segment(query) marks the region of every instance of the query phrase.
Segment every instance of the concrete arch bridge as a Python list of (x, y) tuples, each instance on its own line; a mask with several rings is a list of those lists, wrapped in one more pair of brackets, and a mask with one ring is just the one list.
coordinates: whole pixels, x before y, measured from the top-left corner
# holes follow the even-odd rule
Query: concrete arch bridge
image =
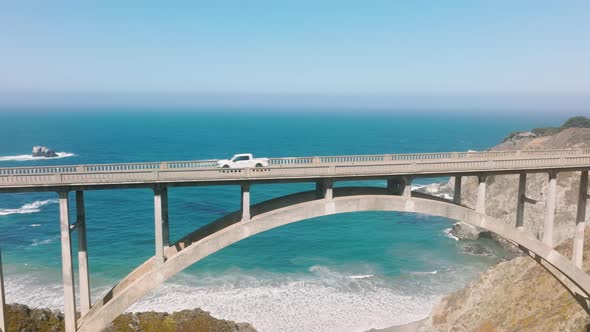
[[(184, 269), (213, 253), (250, 236), (291, 223), (322, 216), (361, 211), (394, 211), (426, 214), (461, 221), (493, 232), (518, 246), (556, 277), (585, 310), (589, 313), (590, 276), (582, 270), (582, 264), (590, 150), (538, 150), (534, 151), (502, 151), (433, 153), (421, 154), (279, 158), (271, 159), (269, 167), (245, 169), (218, 169), (213, 160), (150, 163), (82, 165), (14, 168), (0, 168), (0, 192), (26, 192), (53, 191), (59, 194), (65, 322), (67, 331), (100, 331), (141, 297)], [(124, 278), (99, 300), (91, 303), (90, 295), (84, 190), (143, 188), (154, 191), (154, 255)], [(174, 243), (169, 242), (168, 189), (174, 187), (232, 185), (241, 187), (241, 209), (192, 232)], [(553, 230), (556, 202), (556, 177), (559, 172), (580, 172), (580, 186), (576, 227), (571, 261), (554, 250)], [(513, 224), (485, 215), (486, 177), (498, 174), (520, 174), (518, 200), (514, 202), (517, 212)], [(541, 239), (523, 229), (526, 180), (529, 173), (547, 173), (547, 207)], [(250, 187), (257, 184), (311, 182), (316, 184), (316, 190), (279, 197), (254, 205), (250, 205)], [(455, 177), (455, 191), (452, 201), (410, 191), (412, 179), (424, 177)], [(461, 178), (475, 175), (479, 180), (476, 209), (471, 209), (461, 204)], [(334, 182), (352, 180), (386, 180), (385, 187), (356, 187), (334, 188)], [(79, 286), (74, 284), (71, 232), (78, 233)], [(76, 222), (70, 222), (68, 195), (76, 192)], [(0, 327), (5, 331), (4, 310), (0, 310)], [(0, 300), (4, 309), (4, 289), (0, 287)], [(76, 291), (79, 291), (80, 304), (76, 303)]]

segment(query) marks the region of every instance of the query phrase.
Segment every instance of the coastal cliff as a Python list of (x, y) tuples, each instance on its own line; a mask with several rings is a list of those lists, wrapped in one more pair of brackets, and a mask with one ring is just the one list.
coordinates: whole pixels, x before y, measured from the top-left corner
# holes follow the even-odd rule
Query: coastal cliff
[[(522, 256), (499, 264), (486, 271), (481, 277), (464, 288), (445, 297), (434, 307), (430, 317), (426, 320), (420, 331), (475, 331), (484, 332), (517, 331), (586, 331), (590, 326), (590, 318), (582, 308), (558, 281), (530, 257)], [(584, 265), (586, 273), (590, 271), (590, 229), (585, 232)], [(571, 257), (572, 243), (569, 239), (555, 249), (567, 257)]]
[[(573, 236), (574, 232), (579, 186), (579, 172), (562, 172), (557, 175), (557, 206), (555, 216), (554, 235), (553, 242), (558, 244)], [(516, 224), (516, 210), (519, 175), (498, 175), (488, 177), (486, 181), (486, 210), (487, 214), (511, 224)], [(547, 149), (590, 148), (590, 128), (569, 128), (551, 136), (540, 137), (506, 141), (491, 149), (493, 151)], [(527, 174), (526, 187), (526, 199), (523, 225), (525, 230), (540, 237), (543, 235), (543, 224), (545, 213), (546, 196), (545, 195), (548, 182), (548, 175), (544, 173)], [(476, 177), (466, 177), (462, 182), (462, 204), (474, 208), (476, 203), (477, 181)], [(469, 231), (469, 226), (454, 227), (454, 235), (460, 238), (475, 236)], [(489, 236), (488, 232), (475, 231), (476, 236)], [(453, 179), (446, 186), (453, 188)]]
[[(590, 318), (558, 281), (528, 256), (522, 256), (501, 263), (491, 268), (478, 279), (463, 289), (444, 297), (434, 308), (430, 316), (425, 322), (420, 331), (586, 331), (590, 326)], [(557, 176), (558, 192), (558, 200), (555, 219), (554, 242), (559, 244), (556, 249), (567, 257), (571, 255), (577, 205), (579, 172), (563, 172)], [(520, 139), (509, 139), (490, 150), (507, 150), (585, 148), (590, 147), (590, 128), (570, 128), (545, 136)], [(511, 224), (515, 223), (518, 176), (512, 175), (500, 175), (487, 177), (486, 213)], [(540, 173), (527, 175), (526, 198), (524, 218), (524, 228), (538, 236), (542, 236), (545, 211), (545, 193), (549, 176)], [(474, 208), (478, 181), (474, 178), (467, 178), (462, 182), (463, 204)], [(453, 229), (454, 236), (467, 239), (494, 236), (484, 231), (459, 223)], [(584, 261), (583, 265), (588, 273), (590, 265), (590, 230), (585, 232)], [(441, 189), (453, 188), (452, 180)]]

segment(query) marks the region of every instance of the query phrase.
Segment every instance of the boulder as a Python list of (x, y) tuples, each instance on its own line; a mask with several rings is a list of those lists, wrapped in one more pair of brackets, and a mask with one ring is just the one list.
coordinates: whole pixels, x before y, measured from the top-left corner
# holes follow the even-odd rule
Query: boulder
[(32, 150), (32, 156), (35, 157), (57, 157), (57, 155), (55, 151), (47, 147), (43, 146), (34, 146)]
[(461, 240), (478, 240), (479, 236), (483, 229), (461, 222), (457, 222), (452, 226), (451, 234)]

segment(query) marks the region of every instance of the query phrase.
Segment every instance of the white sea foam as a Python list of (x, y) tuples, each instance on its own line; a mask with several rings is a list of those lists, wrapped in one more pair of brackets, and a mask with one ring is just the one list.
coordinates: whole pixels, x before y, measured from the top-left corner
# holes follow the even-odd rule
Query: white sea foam
[(438, 273), (438, 270), (435, 270), (431, 271), (417, 271), (411, 272), (411, 274), (418, 275), (433, 275)]
[(441, 192), (441, 184), (439, 183), (430, 183), (432, 184), (422, 185), (412, 186), (412, 190), (421, 190), (427, 193), (437, 197), (443, 198), (448, 200), (452, 200), (453, 196), (447, 193), (443, 192)]
[(43, 160), (58, 159), (70, 157), (75, 156), (75, 154), (74, 153), (62, 152), (56, 152), (57, 156), (55, 157), (34, 157), (31, 155), (24, 155), (4, 156), (0, 156), (0, 161), (24, 161)]
[(53, 243), (57, 238), (57, 237), (55, 238), (51, 238), (42, 240), (34, 239), (33, 238), (31, 246), (34, 247), (47, 244)]
[[(167, 312), (198, 308), (209, 311), (214, 317), (252, 323), (257, 330), (265, 332), (284, 331), (343, 331), (364, 331), (373, 328), (383, 328), (415, 321), (426, 317), (433, 306), (442, 294), (425, 294), (418, 289), (414, 292), (381, 285), (377, 277), (352, 281), (346, 274), (341, 274), (331, 271), (335, 278), (318, 278), (314, 276), (290, 276), (276, 275), (272, 278), (232, 273), (207, 277), (182, 274), (145, 296), (128, 310), (133, 312), (153, 310)], [(60, 282), (56, 280), (48, 283), (33, 274), (13, 276), (6, 279), (7, 302), (18, 302), (29, 306), (63, 310), (63, 290)], [(107, 291), (107, 287), (101, 285), (93, 289), (92, 296), (94, 300), (99, 299)], [(353, 288), (347, 287), (352, 282), (358, 287)]]
[[(49, 204), (53, 204), (59, 201), (55, 199), (48, 199), (50, 200), (37, 201), (24, 205), (19, 208), (13, 209), (3, 208), (5, 209), (0, 209), (0, 216), (3, 216), (15, 214), (28, 214), (40, 212), (42, 207)], [(34, 227), (36, 226), (30, 225)]]
[(370, 278), (375, 276), (371, 274), (366, 274), (368, 275), (353, 275), (349, 276), (349, 278), (354, 279), (365, 279)]
[(31, 224), (28, 226), (33, 227), (39, 227), (42, 225), (40, 224)]
[(448, 237), (456, 241), (459, 241), (459, 238), (452, 234), (452, 228), (448, 228), (444, 230), (444, 232), (446, 235)]
[(392, 288), (369, 287), (354, 291), (345, 291), (338, 288), (312, 282), (303, 283), (275, 284), (244, 287), (196, 287), (174, 284), (167, 284), (144, 297), (141, 301), (130, 308), (130, 311), (175, 311), (198, 307), (209, 312), (215, 317), (251, 323), (260, 331), (362, 331), (374, 328), (382, 328), (406, 323), (426, 317), (434, 303), (438, 300), (439, 296), (407, 296)]

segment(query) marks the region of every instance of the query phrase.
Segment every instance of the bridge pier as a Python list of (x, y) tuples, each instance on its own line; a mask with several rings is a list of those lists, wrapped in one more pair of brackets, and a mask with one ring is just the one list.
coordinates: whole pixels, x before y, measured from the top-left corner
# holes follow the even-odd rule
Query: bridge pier
[(333, 198), (333, 180), (329, 179), (327, 179), (320, 181), (316, 182), (316, 191), (318, 198), (322, 198), (328, 200), (332, 200)]
[(574, 238), (573, 243), (573, 247), (572, 260), (576, 267), (582, 268), (583, 255), (584, 247), (584, 233), (586, 225), (586, 211), (588, 195), (588, 171), (581, 171), (578, 203), (577, 210), (576, 225)]
[(547, 190), (546, 205), (546, 213), (544, 223), (542, 242), (553, 248), (553, 231), (555, 212), (556, 206), (557, 184), (556, 185), (557, 172), (551, 171), (549, 174), (549, 178)]
[(519, 183), (517, 197), (516, 220), (516, 228), (522, 229), (524, 222), (524, 212), (526, 197), (526, 173), (519, 173)]
[(167, 187), (163, 186), (154, 186), (154, 201), (155, 223), (155, 256), (157, 264), (162, 264), (165, 260), (165, 250), (169, 245), (169, 238), (168, 193)]
[(399, 176), (387, 180), (387, 187), (388, 191), (395, 195), (400, 195), (406, 197), (411, 197), (411, 186), (412, 178), (409, 176)]
[(250, 183), (246, 183), (241, 185), (241, 205), (242, 217), (242, 221), (248, 221), (251, 219), (250, 206)]
[(5, 293), (3, 275), (2, 266), (1, 249), (0, 252), (0, 307), (0, 331), (2, 332), (6, 332), (7, 330), (6, 326), (7, 326), (6, 308)]
[(76, 227), (78, 239), (78, 260), (80, 295), (80, 306), (81, 316), (84, 316), (90, 309), (91, 305), (90, 290), (89, 278), (86, 231), (86, 221), (84, 199), (84, 191), (76, 191), (76, 202), (77, 218)]
[(455, 204), (460, 205), (461, 203), (462, 178), (461, 176), (455, 176), (454, 179), (454, 184), (453, 201)]
[(68, 191), (60, 191), (59, 196), (60, 222), (62, 261), (62, 267), (64, 294), (64, 314), (65, 332), (75, 332), (77, 327), (76, 320), (76, 311), (74, 275), (72, 260), (71, 231), (71, 226), (69, 220), (69, 212)]
[(486, 214), (486, 185), (487, 175), (479, 175), (478, 178), (479, 184), (478, 182), (477, 199), (476, 208), (476, 212), (483, 214)]

